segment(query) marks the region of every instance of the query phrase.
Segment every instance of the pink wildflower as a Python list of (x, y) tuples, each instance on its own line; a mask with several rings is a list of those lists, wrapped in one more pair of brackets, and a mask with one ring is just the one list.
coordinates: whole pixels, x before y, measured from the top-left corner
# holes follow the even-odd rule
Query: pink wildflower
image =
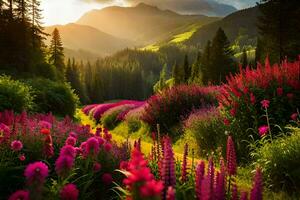
[(43, 184), (45, 180), (48, 175), (48, 166), (42, 162), (39, 161), (28, 165), (27, 166), (25, 170), (24, 174), (28, 183), (29, 184), (36, 183)]
[(291, 119), (294, 121), (296, 121), (298, 117), (298, 113), (294, 113), (291, 115)]
[(162, 181), (155, 181), (154, 179), (150, 181), (147, 181), (144, 185), (140, 187), (140, 192), (142, 197), (156, 197), (160, 196), (162, 191), (164, 187)]
[(259, 135), (262, 137), (266, 135), (269, 130), (269, 127), (266, 125), (262, 125), (264, 126), (260, 126), (258, 130), (259, 131)]
[(20, 162), (21, 161), (25, 161), (26, 158), (24, 154), (21, 154), (19, 157)]
[(76, 186), (77, 185), (72, 184), (68, 184), (64, 186), (60, 191), (60, 198), (63, 200), (77, 200), (79, 195), (79, 192)]
[(30, 200), (29, 196), (29, 192), (25, 190), (19, 190), (17, 191), (10, 196), (8, 200)]
[(283, 89), (284, 88), (281, 87), (277, 88), (277, 94), (278, 96), (282, 96), (283, 94)]
[(18, 140), (15, 140), (11, 142), (11, 149), (16, 152), (16, 151), (20, 151), (23, 147), (23, 146), (22, 142)]
[(169, 186), (167, 190), (166, 200), (175, 200), (176, 194), (176, 192), (174, 188), (170, 186)]
[(65, 144), (68, 145), (75, 146), (76, 142), (76, 138), (75, 138), (71, 136), (69, 136), (66, 140)]
[(227, 145), (226, 149), (227, 151), (226, 155), (227, 163), (227, 171), (229, 175), (235, 175), (237, 170), (236, 154), (233, 140), (231, 136), (229, 136), (227, 141)]
[(263, 100), (262, 99), (261, 104), (264, 109), (267, 109), (269, 107), (270, 103), (270, 101), (268, 100)]
[(93, 171), (96, 172), (100, 171), (101, 169), (101, 164), (97, 162), (95, 163), (94, 163), (93, 167)]
[(259, 167), (256, 171), (255, 177), (253, 183), (253, 185), (250, 196), (250, 200), (262, 200), (263, 196), (263, 189), (262, 174), (260, 169)]

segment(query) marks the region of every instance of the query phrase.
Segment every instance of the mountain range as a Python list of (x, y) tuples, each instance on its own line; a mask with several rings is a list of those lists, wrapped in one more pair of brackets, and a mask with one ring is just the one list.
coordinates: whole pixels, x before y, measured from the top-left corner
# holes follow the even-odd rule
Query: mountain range
[[(253, 35), (257, 34), (255, 23), (255, 19), (257, 16), (257, 8), (252, 8), (235, 12), (222, 19), (217, 17), (210, 17), (203, 15), (185, 15), (179, 14), (170, 10), (163, 10), (155, 6), (148, 5), (143, 2), (134, 7), (120, 7), (116, 6), (108, 7), (98, 10), (93, 10), (83, 15), (77, 22), (64, 25), (57, 25), (44, 28), (49, 35), (56, 27), (60, 32), (63, 44), (66, 49), (66, 57), (78, 57), (79, 54), (84, 54), (84, 59), (89, 60), (109, 55), (126, 48), (141, 48), (146, 46), (169, 41), (178, 41), (186, 45), (203, 44), (214, 35), (217, 28), (222, 27), (229, 32), (229, 39), (235, 38), (240, 26), (246, 27)], [(186, 38), (182, 40), (180, 38), (182, 34)], [(46, 40), (49, 45), (51, 37)]]

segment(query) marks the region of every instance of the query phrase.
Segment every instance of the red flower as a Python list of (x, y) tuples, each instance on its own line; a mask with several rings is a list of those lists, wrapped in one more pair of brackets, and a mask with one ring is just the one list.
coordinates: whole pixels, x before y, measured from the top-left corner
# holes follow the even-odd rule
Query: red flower
[(259, 127), (258, 132), (259, 130), (259, 135), (262, 137), (266, 135), (269, 130), (269, 127), (266, 125), (262, 125), (264, 126)]
[(262, 99), (261, 104), (264, 109), (267, 109), (269, 107), (270, 101), (268, 100), (263, 100)]
[(24, 154), (21, 154), (19, 157), (20, 162), (21, 161), (25, 161), (26, 158)]
[(277, 94), (278, 96), (282, 96), (283, 94), (283, 89), (284, 88), (281, 87), (277, 88)]
[(142, 186), (140, 188), (140, 192), (142, 197), (151, 197), (160, 196), (162, 191), (164, 187), (162, 181), (158, 181), (152, 180), (147, 182)]
[(250, 100), (251, 104), (255, 104), (256, 100), (256, 99), (253, 93), (250, 93)]
[(233, 140), (231, 136), (229, 136), (227, 142), (227, 149), (226, 147), (227, 153), (227, 170), (229, 175), (235, 175), (237, 170), (236, 154)]
[(102, 175), (102, 182), (106, 185), (110, 185), (113, 181), (113, 179), (111, 175), (112, 174), (106, 173)]
[(294, 121), (296, 121), (298, 117), (298, 113), (294, 113), (291, 115), (291, 119)]
[(40, 131), (41, 134), (45, 135), (49, 135), (50, 134), (50, 130), (46, 128), (42, 128)]
[(230, 124), (230, 122), (226, 117), (223, 121), (226, 126), (229, 126)]

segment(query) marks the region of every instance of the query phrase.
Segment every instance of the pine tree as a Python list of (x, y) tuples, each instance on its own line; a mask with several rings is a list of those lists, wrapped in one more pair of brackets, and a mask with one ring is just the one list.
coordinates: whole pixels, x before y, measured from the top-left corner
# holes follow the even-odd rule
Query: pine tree
[(160, 73), (160, 77), (158, 81), (154, 86), (153, 88), (154, 92), (159, 92), (163, 90), (167, 85), (166, 84), (167, 79), (166, 75), (167, 71), (167, 65), (165, 64), (162, 69)]
[(255, 51), (255, 65), (253, 66), (256, 66), (257, 62), (262, 62), (262, 50), (263, 52), (262, 42), (260, 38), (258, 38), (257, 41), (257, 45)]
[(184, 83), (185, 78), (184, 74), (184, 70), (183, 67), (180, 66), (176, 63), (175, 63), (172, 69), (172, 77), (174, 81), (174, 84), (177, 85), (183, 83)]
[(189, 64), (188, 55), (186, 55), (185, 54), (183, 67), (184, 71), (184, 81), (186, 84), (191, 76), (191, 66)]
[(208, 84), (209, 79), (210, 75), (210, 71), (209, 71), (211, 64), (211, 41), (208, 41), (204, 49), (203, 54), (200, 61), (201, 65), (202, 82), (205, 84)]
[(191, 76), (189, 82), (190, 83), (194, 83), (201, 84), (201, 73), (200, 69), (201, 59), (201, 52), (198, 52), (197, 57), (193, 65), (192, 64)]
[(241, 58), (240, 63), (243, 69), (245, 69), (248, 65), (248, 61), (247, 52), (245, 48), (244, 48), (242, 53), (242, 57)]
[(208, 70), (209, 79), (209, 83), (210, 82), (214, 84), (220, 84), (226, 80), (226, 76), (236, 71), (232, 57), (233, 56), (233, 52), (230, 47), (230, 43), (223, 29), (219, 28), (214, 38), (213, 39), (211, 49), (210, 66)]
[(65, 65), (64, 64), (64, 50), (59, 32), (57, 28), (55, 28), (52, 34), (52, 38), (50, 46), (50, 56), (49, 60), (50, 64), (52, 64), (57, 68), (59, 75), (60, 79), (63, 79)]
[(299, 21), (300, 17), (300, 5), (298, 0), (261, 0), (259, 7), (261, 12), (261, 16), (259, 17), (258, 24), (259, 31), (262, 41), (264, 48), (263, 55), (262, 53), (263, 58), (268, 55), (269, 55), (271, 62), (278, 62), (283, 59), (284, 59), (286, 55), (289, 59), (297, 59), (300, 51), (300, 25)]

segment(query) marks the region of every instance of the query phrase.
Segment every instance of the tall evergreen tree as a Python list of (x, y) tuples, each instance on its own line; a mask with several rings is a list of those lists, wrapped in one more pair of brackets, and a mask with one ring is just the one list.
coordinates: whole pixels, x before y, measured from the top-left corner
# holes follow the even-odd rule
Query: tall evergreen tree
[(201, 66), (202, 82), (205, 84), (207, 84), (209, 80), (210, 75), (209, 72), (210, 72), (209, 69), (211, 65), (211, 41), (208, 41), (204, 49), (202, 57), (201, 58), (201, 62), (200, 60)]
[(193, 65), (192, 64), (191, 76), (189, 82), (190, 83), (194, 83), (201, 84), (202, 80), (201, 82), (201, 72), (200, 68), (201, 62), (201, 52), (198, 52), (197, 57)]
[(57, 28), (55, 28), (52, 34), (52, 38), (50, 46), (50, 55), (49, 60), (50, 64), (52, 64), (57, 68), (59, 75), (60, 79), (63, 79), (65, 65), (64, 64), (64, 50), (63, 46), (59, 32)]
[(257, 62), (262, 62), (262, 55), (263, 49), (262, 42), (260, 38), (258, 38), (257, 41), (257, 45), (255, 51), (255, 65), (253, 66), (256, 66)]
[(226, 80), (226, 76), (236, 71), (232, 57), (233, 56), (233, 52), (230, 47), (230, 43), (223, 29), (219, 28), (212, 42), (211, 50), (210, 65), (208, 69), (209, 81), (210, 83), (215, 84), (220, 84)]
[(184, 81), (186, 84), (191, 76), (191, 65), (190, 67), (189, 62), (188, 55), (186, 55), (185, 54), (183, 67), (184, 71)]
[(183, 67), (182, 67), (176, 63), (175, 63), (172, 69), (172, 77), (174, 81), (174, 84), (177, 85), (183, 83), (184, 83), (185, 80), (184, 71)]
[(248, 58), (246, 49), (244, 47), (242, 54), (242, 56), (240, 60), (240, 63), (243, 69), (244, 69), (248, 66), (249, 62), (248, 64)]
[(300, 17), (300, 5), (298, 0), (261, 0), (259, 6), (261, 13), (258, 23), (259, 32), (264, 46), (263, 57), (269, 55), (271, 62), (278, 62), (283, 59), (284, 59), (286, 55), (289, 59), (297, 59), (300, 51), (300, 25), (299, 21)]

